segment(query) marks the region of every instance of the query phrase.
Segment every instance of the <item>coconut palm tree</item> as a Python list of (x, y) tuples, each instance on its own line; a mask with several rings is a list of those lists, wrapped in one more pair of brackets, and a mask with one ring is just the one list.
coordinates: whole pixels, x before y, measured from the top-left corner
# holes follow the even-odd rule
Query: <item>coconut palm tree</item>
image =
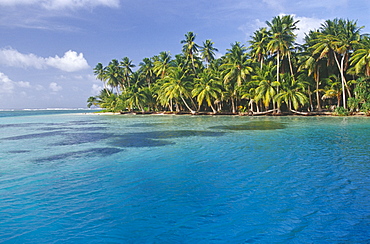
[(98, 63), (93, 70), (94, 70), (94, 74), (95, 74), (97, 79), (101, 80), (103, 83), (104, 88), (109, 95), (110, 93), (107, 87), (106, 82), (106, 68), (101, 64), (103, 63)]
[(140, 75), (144, 77), (149, 88), (154, 81), (155, 81), (154, 64), (151, 59), (147, 58), (144, 58), (142, 62), (138, 65), (140, 66), (139, 71)]
[(192, 101), (191, 98), (192, 79), (191, 75), (187, 74), (181, 67), (171, 67), (167, 76), (162, 79), (163, 83), (162, 82), (161, 88), (158, 95), (160, 101), (165, 101), (169, 104), (166, 105), (171, 105), (174, 100), (178, 106), (178, 102), (182, 101), (189, 111), (194, 114), (196, 111), (191, 108), (185, 99), (188, 99)]
[(300, 21), (295, 21), (291, 15), (286, 15), (281, 17), (279, 16), (274, 17), (271, 22), (266, 21), (266, 23), (270, 29), (272, 35), (268, 44), (267, 43), (267, 48), (272, 54), (276, 52), (277, 69), (276, 74), (277, 72), (277, 80), (279, 83), (280, 79), (279, 75), (280, 73), (280, 62), (282, 57), (287, 56), (292, 77), (294, 75), (293, 72), (291, 60), (291, 49), (294, 43), (296, 36), (293, 32), (298, 29), (296, 24)]
[(119, 64), (120, 67), (122, 71), (123, 81), (128, 88), (130, 85), (129, 81), (130, 79), (130, 75), (133, 73), (132, 68), (136, 67), (135, 66), (132, 62), (128, 57), (124, 57), (120, 63)]
[(122, 82), (123, 78), (122, 77), (122, 73), (119, 67), (118, 62), (116, 59), (113, 59), (106, 68), (105, 75), (107, 81), (107, 85), (112, 86), (110, 87), (116, 88), (117, 94), (119, 94), (119, 87), (120, 85), (123, 91), (124, 89), (124, 85)]
[(355, 72), (356, 74), (368, 77), (370, 76), (370, 37), (364, 35), (359, 44), (359, 49), (356, 50), (353, 54), (350, 60), (350, 64), (354, 66)]
[(199, 45), (198, 45), (194, 42), (196, 35), (192, 32), (187, 32), (189, 33), (185, 34), (185, 39), (181, 41), (181, 44), (184, 44), (182, 50), (187, 59), (187, 62), (190, 58), (194, 72), (195, 74), (196, 72), (194, 60), (195, 56), (198, 52)]
[(250, 75), (253, 70), (247, 56), (245, 52), (246, 48), (238, 42), (235, 42), (232, 46), (232, 48), (227, 50), (225, 63), (221, 67), (223, 70), (224, 83), (235, 82), (239, 86), (246, 80), (248, 75)]
[(171, 66), (171, 56), (169, 52), (168, 52), (162, 51), (164, 52), (160, 52), (160, 53), (158, 56), (154, 57), (154, 66), (153, 71), (154, 71), (156, 75), (162, 79), (164, 78), (167, 72)]
[(226, 54), (225, 63), (221, 65), (220, 69), (222, 70), (221, 76), (222, 75), (225, 88), (228, 92), (231, 103), (232, 112), (235, 113), (236, 111), (236, 100), (238, 96), (238, 87), (242, 86), (243, 82), (247, 82), (247, 78), (253, 70), (247, 56), (245, 52), (246, 48), (238, 42), (236, 42), (232, 45), (231, 49), (227, 49), (227, 53)]
[(261, 69), (268, 52), (267, 46), (269, 42), (271, 37), (271, 33), (266, 29), (268, 28), (260, 28), (260, 29), (254, 32), (251, 41), (249, 41), (250, 45), (249, 49), (250, 49), (252, 60), (260, 63), (260, 67)]
[(145, 110), (144, 108), (147, 103), (148, 99), (147, 95), (146, 90), (141, 87), (140, 87), (138, 83), (131, 85), (124, 94), (123, 93), (125, 103), (127, 107), (130, 111), (132, 111), (136, 108), (140, 109), (144, 114)]
[(307, 96), (302, 92), (304, 89), (305, 85), (302, 81), (297, 79), (293, 79), (291, 75), (287, 74), (284, 74), (282, 78), (281, 86), (281, 90), (280, 91), (275, 97), (276, 101), (280, 104), (284, 101), (290, 111), (295, 112), (297, 112), (292, 109), (298, 110), (299, 106), (305, 104), (309, 101), (308, 100)]
[(254, 99), (257, 104), (261, 99), (267, 111), (271, 102), (272, 102), (275, 109), (275, 102), (274, 98), (277, 92), (275, 88), (279, 85), (276, 80), (276, 75), (274, 75), (275, 66), (270, 61), (268, 64), (263, 66), (262, 69), (257, 69), (256, 71), (256, 75), (252, 76), (252, 80), (256, 81), (258, 82), (258, 86), (255, 90), (256, 95)]
[(332, 99), (336, 99), (337, 103), (337, 107), (339, 107), (341, 102), (341, 93), (342, 88), (340, 79), (337, 75), (333, 74), (332, 73), (329, 77), (324, 79), (326, 84), (327, 84), (324, 88), (324, 94), (322, 97), (323, 100)]
[(215, 101), (220, 99), (220, 97), (222, 90), (222, 86), (218, 77), (215, 76), (215, 73), (210, 70), (211, 71), (205, 71), (199, 74), (199, 78), (195, 78), (196, 84), (192, 92), (192, 96), (197, 98), (198, 106), (198, 110), (199, 112), (200, 108), (204, 101), (206, 101), (208, 106), (212, 109), (213, 113), (217, 113), (217, 111), (214, 107), (213, 105)]
[(316, 49), (323, 54), (330, 51), (334, 52), (333, 56), (340, 73), (342, 86), (342, 96), (343, 106), (346, 110), (347, 105), (346, 102), (346, 90), (350, 98), (351, 94), (349, 88), (346, 81), (345, 72), (349, 66), (349, 62), (350, 54), (354, 49), (355, 46), (359, 44), (361, 35), (360, 34), (360, 30), (364, 27), (358, 27), (356, 22), (347, 20), (339, 19), (335, 19), (332, 21), (328, 20), (320, 27), (321, 33), (318, 37), (318, 43), (323, 42), (325, 43), (326, 48)]
[[(318, 111), (322, 111), (321, 102), (321, 98), (320, 93), (324, 90), (320, 87), (321, 83), (321, 73), (327, 70), (327, 64), (331, 63), (324, 59), (319, 57), (320, 53), (315, 52), (315, 49), (311, 47), (316, 46), (323, 44), (317, 42), (317, 37), (320, 33), (317, 31), (310, 31), (305, 38), (305, 45), (303, 45), (304, 49), (299, 55), (299, 66), (298, 71), (304, 73), (315, 81), (315, 89), (314, 91), (316, 95), (316, 108)], [(323, 47), (329, 48), (330, 50), (330, 45), (325, 45), (324, 43)], [(324, 55), (329, 58), (329, 55), (326, 55), (324, 50)]]
[(215, 52), (219, 51), (218, 50), (218, 49), (213, 47), (214, 43), (210, 40), (209, 39), (204, 42), (203, 41), (203, 45), (200, 49), (202, 59), (205, 61), (207, 69), (209, 64), (213, 59), (214, 61), (215, 56)]

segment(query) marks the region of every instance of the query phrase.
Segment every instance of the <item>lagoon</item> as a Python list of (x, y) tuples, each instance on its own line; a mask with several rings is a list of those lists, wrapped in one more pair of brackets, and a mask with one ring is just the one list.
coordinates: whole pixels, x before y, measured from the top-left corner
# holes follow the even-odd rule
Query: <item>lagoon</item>
[(336, 117), (265, 117), (165, 115), (100, 115), (46, 111), (41, 111), (34, 114), (0, 115), (0, 242), (9, 243), (250, 243), (365, 243), (370, 241), (370, 150), (368, 146), (370, 139), (370, 118)]

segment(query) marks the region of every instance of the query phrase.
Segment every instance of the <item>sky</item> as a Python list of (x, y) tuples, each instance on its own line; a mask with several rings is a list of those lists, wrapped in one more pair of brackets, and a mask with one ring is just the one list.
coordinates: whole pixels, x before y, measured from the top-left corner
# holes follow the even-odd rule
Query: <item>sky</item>
[(0, 110), (15, 109), (76, 108), (86, 108), (87, 97), (97, 95), (102, 88), (102, 83), (93, 75), (93, 69), (99, 61), (105, 66), (113, 59), (120, 60), (124, 57), (129, 57), (137, 67), (144, 57), (151, 57), (163, 51), (169, 51), (172, 56), (181, 53), (183, 36), (190, 31), (196, 34), (195, 42), (200, 45), (207, 39), (211, 39), (221, 55), (225, 54), (231, 43), (240, 42), (247, 46), (253, 32), (262, 27), (275, 16), (289, 14), (299, 21), (298, 42), (302, 42), (305, 32), (319, 28), (321, 23), (328, 19), (343, 18), (357, 21), (358, 26), (365, 26), (361, 33), (370, 33), (370, 0), (221, 0), (46, 0), (0, 0)]

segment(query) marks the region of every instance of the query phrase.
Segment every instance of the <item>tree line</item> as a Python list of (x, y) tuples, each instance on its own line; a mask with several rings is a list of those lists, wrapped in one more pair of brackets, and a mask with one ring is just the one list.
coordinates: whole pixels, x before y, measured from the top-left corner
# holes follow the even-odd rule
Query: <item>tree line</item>
[(358, 26), (356, 21), (342, 19), (326, 20), (319, 29), (306, 33), (303, 44), (296, 43), (297, 21), (290, 15), (274, 17), (271, 21), (266, 21), (266, 26), (255, 31), (247, 45), (237, 42), (233, 43), (223, 56), (215, 58), (217, 50), (211, 40), (206, 40), (199, 46), (195, 41), (196, 35), (192, 32), (185, 33), (185, 39), (181, 41), (183, 45), (182, 52), (174, 56), (165, 51), (150, 58), (144, 58), (135, 72), (135, 64), (126, 56), (120, 61), (114, 59), (105, 67), (99, 62), (93, 70), (97, 79), (101, 80), (104, 86), (99, 95), (88, 98), (88, 107), (97, 106), (108, 111), (131, 111), (150, 112), (159, 111), (200, 113), (198, 112), (220, 113), (224, 112), (235, 113), (241, 112), (252, 113), (311, 112), (334, 111), (344, 114), (360, 111), (370, 113), (370, 36), (360, 33), (364, 26)]

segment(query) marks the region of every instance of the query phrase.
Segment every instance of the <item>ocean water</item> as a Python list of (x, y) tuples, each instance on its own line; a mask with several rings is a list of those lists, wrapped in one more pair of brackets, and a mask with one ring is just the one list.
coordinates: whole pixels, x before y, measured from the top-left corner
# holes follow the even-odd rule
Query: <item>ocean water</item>
[(12, 112), (0, 112), (0, 243), (370, 243), (370, 118), (330, 117), (272, 117), (137, 115), (122, 115), (116, 116), (47, 111), (29, 112)]

